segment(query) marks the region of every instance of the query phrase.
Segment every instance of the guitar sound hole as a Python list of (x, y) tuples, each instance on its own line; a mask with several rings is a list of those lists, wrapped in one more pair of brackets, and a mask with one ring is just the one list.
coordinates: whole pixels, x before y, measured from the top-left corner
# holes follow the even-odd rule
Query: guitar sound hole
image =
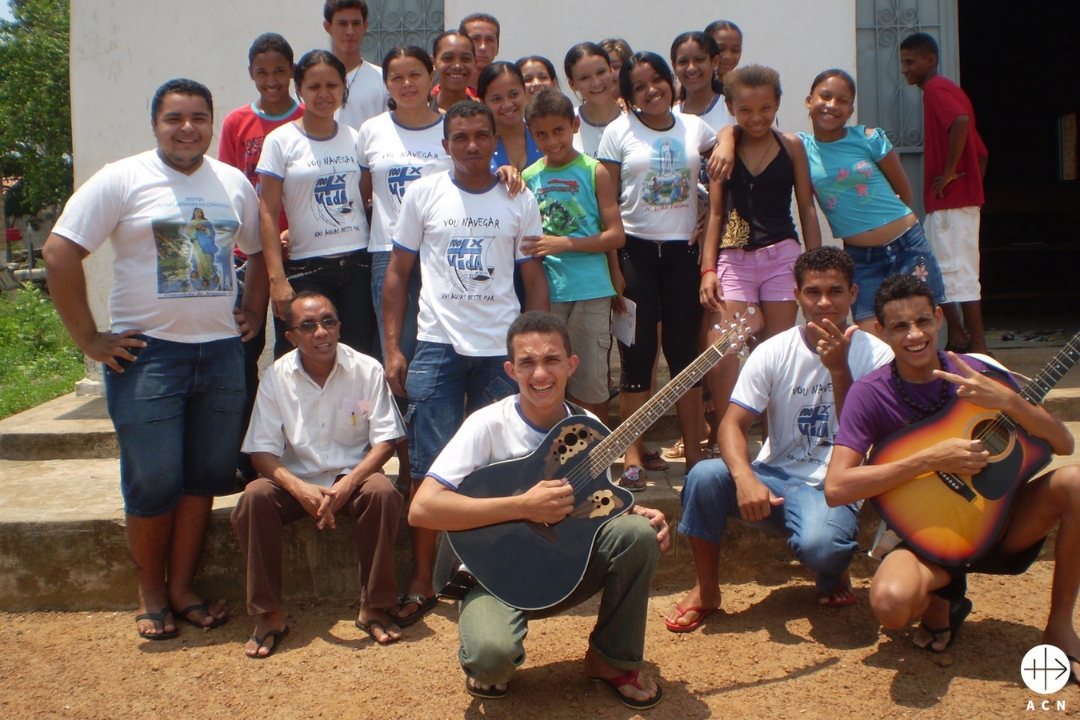
[(577, 435), (573, 432), (568, 432), (564, 438), (564, 442), (568, 445), (576, 444), (577, 440)]
[(972, 438), (982, 440), (983, 448), (989, 452), (991, 457), (1000, 455), (1008, 449), (1011, 439), (1011, 434), (1007, 428), (999, 423), (989, 419), (978, 422), (973, 429)]
[(562, 455), (566, 453), (568, 450), (567, 446), (564, 444), (560, 444), (557, 449), (558, 454)]
[(578, 437), (582, 440), (586, 440), (588, 436), (588, 432), (586, 429), (582, 429), (578, 431)]

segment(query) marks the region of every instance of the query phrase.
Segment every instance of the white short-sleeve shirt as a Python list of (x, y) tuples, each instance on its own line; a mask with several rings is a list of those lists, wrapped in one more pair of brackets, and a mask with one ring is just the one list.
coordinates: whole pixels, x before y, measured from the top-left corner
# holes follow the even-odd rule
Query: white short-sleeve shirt
[[(465, 421), (433, 463), (427, 474), (456, 492), (464, 478), (477, 469), (500, 461), (525, 457), (541, 444), (549, 431), (532, 424), (526, 419), (520, 408), (518, 395), (512, 395), (475, 411)], [(566, 415), (572, 414), (567, 406)], [(597, 418), (586, 410), (589, 417)]]
[[(730, 400), (758, 415), (768, 408), (768, 435), (756, 459), (816, 488), (823, 484), (838, 424), (831, 374), (807, 343), (803, 326), (797, 326), (767, 340), (757, 347), (744, 364)], [(848, 353), (848, 365), (854, 381), (892, 360), (893, 354), (887, 344), (859, 329), (853, 334)]]
[(452, 162), (442, 146), (443, 134), (443, 122), (442, 118), (429, 126), (415, 129), (402, 126), (395, 121), (390, 111), (366, 121), (359, 131), (360, 166), (371, 174), (373, 207), (371, 232), (368, 248), (370, 252), (391, 251), (393, 231), (397, 223), (405, 191), (412, 182), (432, 173), (451, 169)]
[(368, 120), (381, 114), (386, 111), (389, 95), (382, 77), (382, 67), (364, 60), (356, 69), (346, 74), (346, 83), (349, 93), (344, 105), (335, 114), (335, 118), (338, 122), (357, 130)]
[(110, 238), (115, 255), (110, 305), (112, 332), (139, 330), (152, 337), (177, 342), (200, 343), (238, 336), (232, 312), (237, 291), (232, 257), (234, 244), (246, 253), (260, 253), (258, 199), (251, 184), (241, 171), (207, 156), (190, 176), (167, 166), (154, 149), (104, 166), (72, 195), (52, 231), (92, 252)]
[(286, 354), (276, 361), (266, 372), (261, 380), (249, 427), (242, 448), (245, 453), (265, 452), (277, 456), (291, 473), (312, 484), (329, 488), (340, 475), (350, 472), (359, 464), (374, 445), (399, 439), (407, 433), (378, 361), (339, 342), (337, 349), (337, 363), (322, 388), (304, 371), (298, 349)]
[(306, 135), (294, 121), (274, 130), (266, 136), (257, 169), (258, 174), (276, 177), (283, 181), (283, 198), (290, 229), (290, 258), (296, 260), (350, 252), (367, 247), (369, 230), (360, 196), (360, 166), (357, 149), (358, 136), (357, 131), (339, 122), (335, 132), (330, 138), (316, 139)]
[(504, 357), (506, 332), (521, 311), (513, 284), (514, 262), (542, 262), (525, 257), (520, 250), (523, 239), (542, 236), (540, 212), (533, 194), (526, 189), (512, 199), (503, 184), (496, 181), (485, 191), (473, 192), (457, 186), (451, 172), (441, 172), (417, 180), (407, 189), (393, 240), (394, 246), (419, 255), (422, 282), (418, 326), (418, 340), (452, 345), (459, 354), (476, 357)]
[(676, 240), (687, 241), (693, 233), (698, 218), (697, 181), (702, 165), (702, 155), (710, 150), (716, 142), (716, 133), (698, 117), (691, 115), (674, 115), (674, 124), (669, 130), (659, 131), (647, 127), (631, 111), (610, 122), (604, 132), (597, 155), (598, 160), (620, 164), (620, 209), (626, 233), (646, 240), (661, 241)]

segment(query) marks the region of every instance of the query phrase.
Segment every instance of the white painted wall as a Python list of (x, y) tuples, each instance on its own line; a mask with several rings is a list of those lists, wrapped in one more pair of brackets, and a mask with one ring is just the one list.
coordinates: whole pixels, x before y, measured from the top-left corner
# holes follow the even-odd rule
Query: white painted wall
[[(254, 90), (246, 72), (248, 46), (259, 33), (273, 30), (286, 36), (298, 56), (314, 47), (328, 47), (319, 0), (192, 0), (182, 3), (146, 2), (142, 0), (71, 0), (71, 90), (76, 187), (106, 163), (153, 147), (148, 107), (154, 90), (167, 79), (185, 76), (204, 82), (214, 94), (217, 128), (228, 111), (252, 100)], [(720, 10), (715, 2), (680, 0), (674, 2), (631, 0), (548, 0), (542, 3), (524, 3), (519, 0), (446, 0), (445, 17), (451, 27), (470, 11), (492, 12), (503, 23), (500, 58), (514, 60), (525, 54), (545, 54), (561, 70), (564, 52), (576, 42), (622, 36), (637, 50), (652, 49), (667, 58), (672, 38), (688, 29), (700, 28), (721, 16), (736, 22), (745, 32), (743, 62), (768, 64), (780, 72), (785, 94), (778, 117), (782, 130), (809, 130), (803, 102), (814, 74), (833, 65), (855, 71), (855, 0), (727, 0)], [(86, 262), (91, 304), (100, 327), (108, 324), (107, 302), (111, 281), (111, 253), (106, 245)]]

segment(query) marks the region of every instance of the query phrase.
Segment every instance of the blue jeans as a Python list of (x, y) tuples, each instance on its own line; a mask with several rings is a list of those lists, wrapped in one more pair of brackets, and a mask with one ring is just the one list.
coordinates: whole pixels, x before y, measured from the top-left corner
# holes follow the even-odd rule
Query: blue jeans
[(874, 317), (874, 298), (883, 280), (890, 275), (898, 274), (913, 275), (928, 283), (938, 304), (946, 302), (944, 284), (940, 268), (926, 237), (921, 224), (917, 223), (901, 235), (885, 245), (873, 247), (853, 246), (845, 243), (844, 248), (855, 263), (855, 283), (858, 287), (858, 295), (851, 309), (855, 322)]
[(755, 475), (773, 495), (784, 499), (783, 505), (772, 507), (769, 516), (761, 521), (747, 522), (740, 519), (736, 484), (727, 466), (721, 459), (701, 461), (688, 474), (682, 496), (683, 515), (678, 528), (680, 533), (715, 544), (720, 543), (730, 518), (777, 536), (786, 537), (798, 560), (817, 575), (817, 589), (824, 593), (833, 590), (858, 547), (858, 505), (854, 504), (833, 508), (827, 507), (822, 489), (813, 487), (798, 479), (789, 478), (774, 468), (756, 461), (752, 465)]
[[(411, 362), (416, 350), (420, 290), (421, 286), (420, 265), (418, 258), (413, 267), (408, 280), (407, 305), (399, 341), (400, 349), (407, 362)], [(382, 297), (385, 278), (391, 255), (390, 251), (371, 253), (372, 262), (371, 273), (371, 295), (378, 326), (380, 343), (383, 350), (385, 363), (385, 332)]]
[(660, 556), (655, 530), (644, 517), (629, 513), (604, 524), (597, 536), (585, 574), (576, 589), (561, 603), (543, 610), (526, 612), (507, 606), (478, 585), (470, 591), (460, 605), (459, 630), (459, 661), (466, 675), (484, 684), (505, 684), (525, 659), (524, 640), (527, 634), (529, 620), (554, 616), (576, 607), (597, 593), (602, 592), (597, 620), (589, 639), (589, 645), (603, 661), (621, 670), (631, 671), (642, 668), (650, 584)]
[[(336, 308), (340, 322), (340, 340), (359, 352), (375, 357), (380, 357), (380, 352), (377, 325), (371, 301), (371, 255), (365, 250), (358, 250), (339, 257), (329, 258), (318, 257), (284, 262), (285, 275), (296, 294), (304, 290), (316, 291), (328, 297)], [(284, 322), (275, 317), (275, 330), (276, 336), (274, 350), (275, 360), (291, 350), (293, 346), (285, 336)]]
[(466, 415), (514, 393), (516, 389), (503, 369), (504, 357), (471, 357), (458, 354), (451, 345), (418, 340), (414, 357), (408, 368), (406, 383), (409, 405), (405, 418), (408, 428), (410, 461), (413, 478), (423, 478), (438, 455), (460, 427)]
[(127, 514), (142, 517), (156, 517), (171, 511), (184, 495), (215, 496), (237, 493), (236, 462), (244, 432), (243, 417), (245, 398), (244, 351), (239, 337), (204, 343), (180, 343), (138, 335), (148, 344), (137, 352), (136, 360), (122, 373), (104, 367), (108, 409), (117, 433), (121, 454), (121, 488)]

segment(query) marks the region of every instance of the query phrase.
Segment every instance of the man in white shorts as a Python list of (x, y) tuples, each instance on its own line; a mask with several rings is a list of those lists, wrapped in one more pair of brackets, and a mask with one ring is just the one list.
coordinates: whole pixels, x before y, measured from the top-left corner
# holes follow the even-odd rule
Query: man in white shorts
[[(972, 105), (966, 93), (952, 81), (938, 74), (938, 48), (933, 38), (925, 33), (915, 33), (902, 41), (900, 51), (902, 72), (909, 84), (917, 85), (924, 92), (924, 203), (927, 214), (924, 229), (941, 270), (947, 302), (942, 307), (948, 326), (947, 351), (985, 353), (986, 349), (980, 299), (979, 254), (980, 208), (984, 201), (982, 180), (986, 170), (988, 151), (977, 131)], [(954, 303), (960, 303), (963, 320)]]

